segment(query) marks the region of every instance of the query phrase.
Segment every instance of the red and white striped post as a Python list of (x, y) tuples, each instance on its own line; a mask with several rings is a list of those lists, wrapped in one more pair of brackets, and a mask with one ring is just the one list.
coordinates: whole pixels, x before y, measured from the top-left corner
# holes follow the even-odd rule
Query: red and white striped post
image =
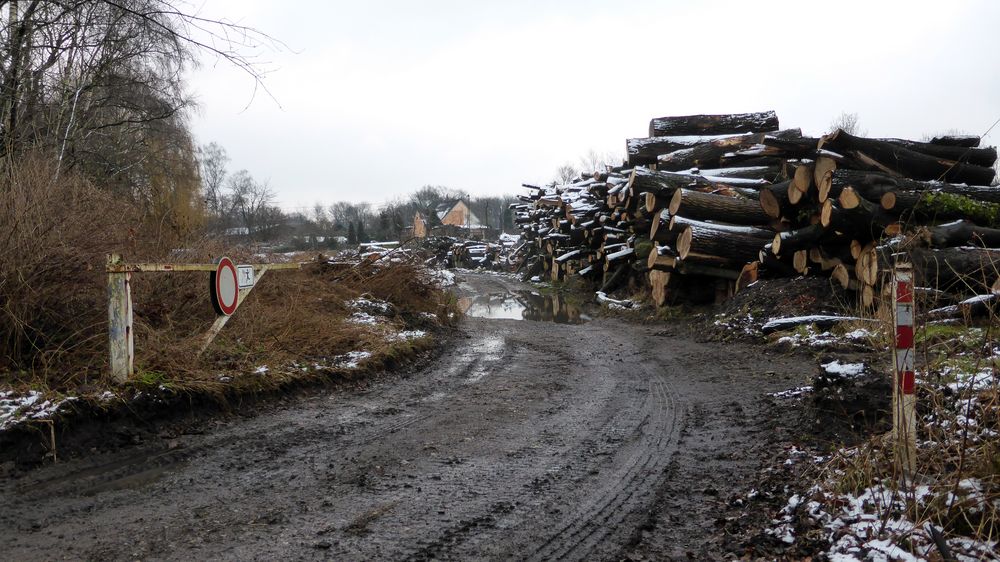
[(897, 263), (895, 267), (892, 294), (895, 305), (894, 321), (895, 325), (894, 374), (893, 397), (893, 428), (896, 458), (905, 475), (914, 475), (916, 468), (916, 406), (914, 360), (914, 298), (912, 268), (910, 263)]

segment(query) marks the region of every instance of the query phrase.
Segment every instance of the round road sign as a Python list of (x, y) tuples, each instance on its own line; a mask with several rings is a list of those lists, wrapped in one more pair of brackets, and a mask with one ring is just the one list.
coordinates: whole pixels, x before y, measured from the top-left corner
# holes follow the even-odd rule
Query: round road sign
[(210, 283), (212, 304), (218, 314), (231, 315), (237, 308), (239, 293), (237, 273), (237, 268), (229, 257), (221, 257), (218, 262), (217, 270), (211, 274)]

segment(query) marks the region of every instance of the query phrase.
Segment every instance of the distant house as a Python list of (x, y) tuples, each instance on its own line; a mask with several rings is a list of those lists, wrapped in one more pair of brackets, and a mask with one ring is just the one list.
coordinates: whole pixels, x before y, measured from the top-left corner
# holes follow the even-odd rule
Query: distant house
[(426, 237), (430, 235), (438, 235), (455, 236), (463, 238), (482, 238), (487, 235), (489, 230), (471, 210), (466, 202), (462, 200), (455, 200), (440, 204), (433, 210), (435, 221), (420, 212), (415, 213), (413, 221), (412, 237)]
[(480, 229), (485, 227), (481, 221), (475, 215), (463, 200), (456, 200), (438, 205), (436, 211), (437, 217), (442, 225)]
[(420, 238), (427, 237), (429, 230), (429, 225), (427, 219), (419, 211), (414, 215), (412, 231), (412, 237), (418, 237)]

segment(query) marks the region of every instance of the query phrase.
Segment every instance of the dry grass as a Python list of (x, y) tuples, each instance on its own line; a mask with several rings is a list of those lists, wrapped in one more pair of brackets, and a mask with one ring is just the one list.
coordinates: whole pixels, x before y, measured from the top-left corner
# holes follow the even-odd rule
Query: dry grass
[(128, 222), (129, 208), (79, 178), (67, 174), (55, 181), (54, 169), (31, 159), (12, 167), (0, 177), (0, 370), (28, 373), (67, 371), (88, 359), (94, 359), (100, 354), (102, 326), (105, 321), (101, 305), (101, 294), (85, 289), (100, 283), (105, 256), (113, 248), (135, 248), (136, 234)]
[[(946, 538), (967, 537), (984, 542), (1000, 540), (1000, 338), (997, 332), (1000, 319), (994, 315), (975, 325), (918, 325), (916, 350), (921, 381), (918, 387), (918, 478), (907, 483), (898, 470), (893, 453), (892, 440), (885, 435), (874, 436), (860, 446), (841, 450), (828, 464), (819, 480), (823, 489), (836, 494), (856, 497), (868, 490), (890, 490), (894, 501), (884, 506), (872, 505), (870, 510), (885, 522), (903, 517), (920, 530), (928, 522), (940, 529)], [(891, 333), (891, 319), (884, 312), (876, 315), (888, 324), (884, 333)], [(881, 348), (887, 349), (892, 341), (887, 337)]]
[[(390, 335), (403, 328), (434, 324), (422, 312), (452, 319), (453, 308), (448, 296), (426, 279), (419, 269), (405, 264), (362, 264), (348, 269), (312, 262), (299, 271), (269, 271), (205, 354), (197, 356), (198, 344), (216, 317), (208, 298), (207, 273), (136, 273), (132, 278), (135, 325), (136, 375), (130, 383), (141, 388), (155, 387), (180, 392), (204, 392), (221, 396), (232, 391), (272, 389), (303, 378), (327, 377), (337, 370), (328, 359), (347, 352), (363, 350), (372, 354), (367, 364), (389, 363), (429, 342), (393, 340)], [(181, 241), (161, 231), (155, 221), (143, 220), (140, 211), (70, 174), (57, 177), (44, 160), (28, 160), (10, 167), (0, 180), (0, 386), (14, 389), (87, 394), (110, 386), (107, 376), (107, 304), (105, 262), (108, 253), (123, 253), (128, 260), (204, 263), (225, 254), (244, 264), (263, 260), (209, 240)], [(364, 294), (392, 303), (392, 311), (373, 327), (347, 321), (353, 312), (346, 303)], [(247, 376), (264, 364), (269, 366), (268, 376)]]

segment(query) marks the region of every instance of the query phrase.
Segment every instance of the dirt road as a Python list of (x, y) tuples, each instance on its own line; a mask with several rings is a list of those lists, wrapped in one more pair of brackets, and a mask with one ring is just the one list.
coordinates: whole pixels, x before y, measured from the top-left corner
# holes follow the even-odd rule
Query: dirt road
[[(0, 481), (0, 558), (15, 560), (114, 559), (528, 559), (713, 558), (720, 553), (715, 524), (731, 490), (747, 491), (762, 454), (767, 414), (760, 399), (765, 392), (787, 388), (805, 378), (800, 362), (766, 355), (738, 344), (705, 344), (681, 322), (643, 326), (604, 318), (576, 325), (509, 319), (467, 318), (458, 341), (428, 367), (412, 374), (384, 378), (363, 390), (326, 389), (251, 417), (232, 417), (127, 449), (49, 466)], [(525, 289), (503, 277), (467, 275), (465, 289), (484, 295)]]

